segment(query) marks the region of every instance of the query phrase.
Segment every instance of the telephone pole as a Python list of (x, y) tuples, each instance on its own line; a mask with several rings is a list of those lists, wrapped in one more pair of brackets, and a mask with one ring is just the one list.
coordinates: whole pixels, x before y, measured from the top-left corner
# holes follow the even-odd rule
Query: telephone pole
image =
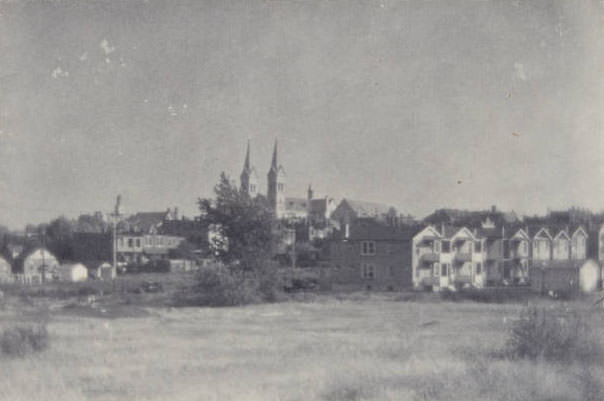
[(112, 217), (112, 249), (113, 269), (117, 275), (117, 225), (122, 214), (120, 210), (121, 204), (121, 195), (117, 195), (116, 202), (113, 213), (109, 215)]

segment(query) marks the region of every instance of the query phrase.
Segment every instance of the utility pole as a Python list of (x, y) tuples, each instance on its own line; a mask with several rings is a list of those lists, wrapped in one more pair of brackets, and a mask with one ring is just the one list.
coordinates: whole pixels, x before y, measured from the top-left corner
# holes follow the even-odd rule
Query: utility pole
[(42, 246), (41, 253), (42, 258), (41, 275), (41, 283), (45, 283), (45, 277), (46, 271), (45, 260), (46, 240), (46, 228), (43, 228), (41, 233), (42, 237)]
[(121, 199), (121, 195), (118, 195), (116, 199), (116, 203), (114, 208), (114, 212), (110, 215), (112, 218), (112, 249), (113, 269), (117, 275), (117, 225), (121, 216), (120, 209)]

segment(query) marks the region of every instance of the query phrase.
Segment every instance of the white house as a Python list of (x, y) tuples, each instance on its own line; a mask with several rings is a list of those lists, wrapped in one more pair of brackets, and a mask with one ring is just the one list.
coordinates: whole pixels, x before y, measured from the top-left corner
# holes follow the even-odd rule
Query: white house
[(9, 262), (4, 258), (0, 256), (0, 283), (4, 283), (12, 281), (12, 268)]
[(16, 272), (20, 275), (20, 279), (27, 283), (39, 283), (43, 281), (49, 281), (57, 277), (59, 264), (57, 259), (54, 255), (44, 248), (36, 248), (28, 252), (26, 250), (15, 262), (16, 268)]
[(79, 263), (69, 264), (60, 265), (58, 271), (58, 277), (60, 281), (73, 282), (77, 282), (86, 281), (88, 277), (88, 269), (83, 264)]

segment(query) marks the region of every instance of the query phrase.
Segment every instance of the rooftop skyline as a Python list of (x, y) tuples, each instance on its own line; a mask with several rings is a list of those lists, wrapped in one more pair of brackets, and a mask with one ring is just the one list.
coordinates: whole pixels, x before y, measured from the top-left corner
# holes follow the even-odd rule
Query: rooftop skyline
[(84, 212), (110, 211), (118, 193), (127, 212), (161, 210), (177, 205), (184, 215), (195, 215), (197, 198), (210, 196), (222, 170), (238, 181), (250, 138), (251, 158), (264, 192), (275, 138), (279, 140), (279, 160), (287, 174), (287, 196), (304, 197), (309, 183), (317, 194), (392, 204), (403, 213), (423, 217), (437, 208), (485, 209), (493, 205), (525, 215), (576, 206), (604, 210), (604, 114), (604, 2), (508, 2), (320, 1), (298, 2), (266, 1), (169, 2), (152, 0), (104, 2), (0, 2), (0, 223), (14, 228), (45, 221), (62, 214), (72, 217)]

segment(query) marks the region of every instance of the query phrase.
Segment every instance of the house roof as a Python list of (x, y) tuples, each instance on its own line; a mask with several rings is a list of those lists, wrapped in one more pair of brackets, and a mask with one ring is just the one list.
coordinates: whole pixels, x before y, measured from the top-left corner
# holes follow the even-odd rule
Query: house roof
[(349, 226), (348, 238), (345, 238), (345, 228), (334, 233), (334, 239), (343, 240), (341, 239), (356, 240), (409, 240), (427, 226), (395, 226), (389, 225), (369, 219), (357, 221)]
[(135, 231), (147, 233), (151, 231), (151, 228), (155, 227), (156, 228), (160, 226), (166, 217), (167, 212), (140, 212), (128, 217), (124, 222), (129, 226), (130, 230)]
[(294, 212), (305, 212), (309, 209), (308, 208), (309, 201), (305, 198), (287, 197), (285, 200), (285, 207), (287, 211)]
[(372, 216), (388, 214), (393, 207), (385, 204), (371, 202), (352, 200), (348, 199), (344, 199), (343, 202), (346, 202), (355, 213), (360, 217), (372, 217)]
[(551, 231), (556, 233), (555, 234), (553, 237), (555, 239), (562, 236), (566, 237), (569, 241), (570, 240), (570, 236), (566, 229), (556, 229), (558, 230), (553, 230)]

